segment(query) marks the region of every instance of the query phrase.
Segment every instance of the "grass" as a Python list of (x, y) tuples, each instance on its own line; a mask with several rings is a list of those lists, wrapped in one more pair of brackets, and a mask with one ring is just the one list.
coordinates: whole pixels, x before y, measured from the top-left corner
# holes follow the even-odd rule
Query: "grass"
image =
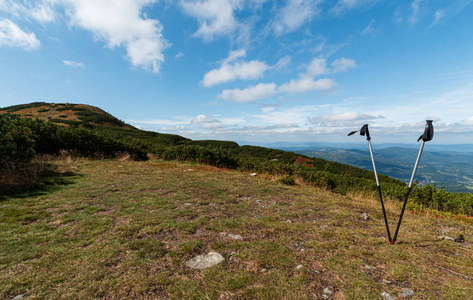
[[(4, 196), (0, 202), (0, 295), (7, 300), (24, 293), (29, 299), (158, 298), (183, 299), (308, 299), (321, 298), (325, 287), (334, 287), (336, 299), (377, 299), (383, 290), (397, 297), (403, 287), (415, 290), (415, 299), (466, 299), (473, 294), (472, 234), (473, 224), (406, 212), (396, 246), (386, 243), (384, 223), (378, 201), (358, 195), (343, 196), (302, 185), (288, 185), (276, 178), (257, 176), (200, 165), (158, 161), (144, 162), (76, 160), (68, 163), (68, 172), (76, 175), (69, 178), (68, 184), (52, 186), (46, 192), (17, 196)], [(215, 250), (225, 257), (225, 262), (205, 270), (191, 270), (183, 264), (187, 259)], [(398, 203), (387, 202), (387, 213), (393, 228), (399, 212)], [(467, 243), (462, 244), (440, 239), (439, 234), (454, 237), (464, 234)], [(370, 220), (364, 221), (361, 212), (368, 212)], [(229, 234), (242, 235), (242, 240), (232, 239)]]

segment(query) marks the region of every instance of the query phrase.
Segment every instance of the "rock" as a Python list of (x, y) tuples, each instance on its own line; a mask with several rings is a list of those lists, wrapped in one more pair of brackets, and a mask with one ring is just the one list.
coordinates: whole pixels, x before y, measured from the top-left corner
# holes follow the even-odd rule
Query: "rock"
[(267, 272), (267, 269), (264, 268), (260, 270), (260, 273), (264, 273)]
[(185, 265), (193, 269), (205, 269), (211, 267), (224, 261), (224, 259), (222, 255), (216, 252), (209, 252), (208, 254), (204, 255), (200, 255), (193, 258), (185, 262)]
[(292, 221), (291, 220), (287, 220), (286, 223), (292, 223)]
[(250, 176), (257, 176), (257, 173), (251, 173)]
[(381, 283), (384, 284), (391, 284), (392, 282), (388, 280), (384, 279), (382, 279)]
[(459, 235), (459, 237), (454, 239), (454, 242), (460, 243), (464, 243), (465, 241), (465, 239), (463, 235)]
[(403, 288), (400, 294), (398, 295), (401, 297), (405, 298), (410, 297), (414, 295), (414, 291), (406, 288)]
[(263, 201), (258, 199), (259, 200), (256, 200), (257, 205), (258, 204), (261, 204)]
[(16, 300), (24, 298), (26, 296), (23, 294), (21, 295), (19, 295), (13, 298), (12, 300)]
[(381, 294), (382, 299), (387, 300), (395, 300), (395, 298), (390, 294), (384, 291)]
[(454, 241), (454, 238), (447, 236), (445, 236), (444, 239), (447, 240)]
[(367, 270), (376, 270), (376, 267), (368, 265), (366, 265), (363, 267)]
[(364, 212), (363, 214), (362, 212), (362, 216), (364, 220), (369, 220), (369, 218), (368, 214)]
[(184, 203), (185, 206), (189, 206), (193, 204), (190, 203)]
[(324, 288), (322, 297), (324, 298), (322, 299), (327, 299), (331, 298), (331, 297), (334, 293), (334, 289), (331, 287), (327, 287), (325, 288)]
[(304, 267), (302, 266), (304, 265), (299, 265), (297, 266), (296, 267), (297, 271), (298, 270)]
[(238, 235), (230, 234), (228, 236), (233, 239), (240, 240), (242, 240), (242, 236)]

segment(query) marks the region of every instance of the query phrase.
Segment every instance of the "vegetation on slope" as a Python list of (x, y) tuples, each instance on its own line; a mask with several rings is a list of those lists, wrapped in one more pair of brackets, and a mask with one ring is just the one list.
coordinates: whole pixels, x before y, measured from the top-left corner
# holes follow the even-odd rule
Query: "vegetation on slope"
[[(343, 196), (309, 186), (288, 186), (272, 180), (271, 176), (250, 176), (244, 173), (197, 164), (157, 161), (135, 162), (78, 159), (58, 162), (58, 173), (68, 173), (68, 184), (44, 192), (3, 198), (0, 203), (0, 295), (7, 300), (22, 294), (29, 299), (59, 298), (72, 299), (303, 299), (323, 299), (324, 289), (333, 290), (333, 299), (378, 299), (383, 291), (398, 297), (406, 287), (414, 292), (413, 299), (466, 299), (472, 296), (472, 224), (439, 216), (434, 218), (407, 212), (400, 232), (398, 245), (390, 245), (386, 240), (382, 214), (377, 199)], [(225, 262), (206, 270), (193, 270), (184, 265), (189, 258), (215, 250), (224, 256)], [(391, 224), (397, 220), (399, 208), (389, 201), (387, 211)], [(463, 234), (467, 242), (461, 243), (440, 239), (439, 234), (454, 237)], [(364, 220), (361, 212), (368, 213), (370, 220)], [(240, 235), (242, 240), (233, 239), (230, 234)]]

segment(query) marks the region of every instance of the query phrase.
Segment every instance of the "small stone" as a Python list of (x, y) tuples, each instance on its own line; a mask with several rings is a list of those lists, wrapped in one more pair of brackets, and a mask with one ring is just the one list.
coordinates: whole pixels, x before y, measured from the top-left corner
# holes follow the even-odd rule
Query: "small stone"
[(267, 272), (267, 269), (264, 268), (260, 270), (260, 273), (264, 273)]
[(465, 241), (465, 239), (463, 235), (459, 235), (459, 237), (454, 239), (455, 242), (460, 243), (464, 243)]
[(362, 216), (364, 220), (369, 220), (369, 217), (367, 213), (362, 213)]
[(301, 249), (302, 247), (300, 243), (296, 243), (294, 244), (297, 249)]
[(224, 261), (224, 259), (222, 255), (216, 252), (209, 252), (208, 254), (204, 255), (200, 255), (193, 258), (185, 262), (185, 265), (193, 269), (205, 269), (211, 267)]
[(406, 288), (403, 288), (400, 294), (399, 295), (399, 296), (404, 298), (411, 297), (414, 295), (414, 291)]
[(242, 236), (238, 235), (230, 234), (228, 236), (233, 239), (240, 240), (242, 240)]
[(391, 284), (392, 282), (388, 280), (384, 279), (382, 279), (381, 283), (384, 284)]
[(324, 298), (322, 299), (329, 299), (334, 293), (334, 289), (331, 287), (326, 287), (327, 288), (324, 288), (322, 297)]
[(190, 203), (184, 203), (185, 206), (189, 206), (193, 204)]
[(395, 298), (390, 294), (384, 291), (381, 294), (382, 299), (387, 300), (395, 300)]
[(250, 176), (257, 176), (257, 173), (251, 173)]
[(263, 201), (258, 199), (259, 200), (256, 200), (257, 205), (258, 204), (261, 204)]
[(291, 220), (287, 220), (286, 223), (292, 223), (292, 221)]
[(376, 267), (368, 265), (366, 265), (363, 267), (367, 270), (376, 270)]
[(296, 266), (296, 268), (297, 270), (303, 268), (303, 265), (300, 265)]
[(447, 240), (454, 241), (454, 238), (447, 236), (445, 236), (444, 239)]
[(13, 298), (12, 300), (16, 300), (24, 298), (26, 296), (23, 294), (21, 295), (19, 295)]

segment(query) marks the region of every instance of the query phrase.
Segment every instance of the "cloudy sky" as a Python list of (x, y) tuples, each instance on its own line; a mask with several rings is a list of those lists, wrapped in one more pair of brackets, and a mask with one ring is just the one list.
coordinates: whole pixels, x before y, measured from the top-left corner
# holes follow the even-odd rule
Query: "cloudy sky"
[(97, 106), (125, 121), (142, 129), (178, 134), (193, 139), (221, 139), (251, 142), (255, 144), (278, 141), (307, 142), (335, 141), (350, 142), (346, 134), (366, 123), (370, 124), (372, 138), (379, 142), (414, 143), (422, 132), (426, 118), (435, 120), (436, 143), (473, 143), (473, 0), (405, 0), (401, 1), (373, 0), (287, 0), (283, 1), (249, 0), (0, 0), (0, 107), (37, 101), (81, 103)]

